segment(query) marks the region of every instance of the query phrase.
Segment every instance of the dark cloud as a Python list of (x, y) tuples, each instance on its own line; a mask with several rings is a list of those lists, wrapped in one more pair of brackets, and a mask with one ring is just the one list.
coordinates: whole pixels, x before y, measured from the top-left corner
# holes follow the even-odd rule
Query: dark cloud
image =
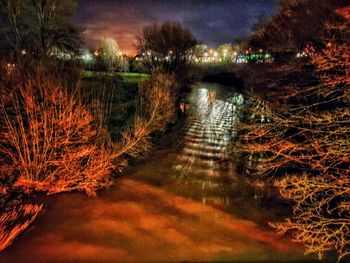
[(86, 28), (86, 40), (89, 45), (96, 46), (102, 37), (109, 36), (116, 38), (122, 49), (131, 52), (135, 50), (134, 47), (135, 35), (146, 25), (167, 20), (171, 20), (178, 21), (190, 29), (199, 41), (214, 46), (227, 42), (233, 42), (236, 37), (248, 34), (252, 25), (255, 21), (257, 16), (263, 14), (270, 15), (276, 10), (275, 0), (219, 0), (215, 1), (209, 0), (177, 0), (173, 1), (159, 0), (78, 0), (79, 7), (77, 15), (75, 19), (77, 23)]

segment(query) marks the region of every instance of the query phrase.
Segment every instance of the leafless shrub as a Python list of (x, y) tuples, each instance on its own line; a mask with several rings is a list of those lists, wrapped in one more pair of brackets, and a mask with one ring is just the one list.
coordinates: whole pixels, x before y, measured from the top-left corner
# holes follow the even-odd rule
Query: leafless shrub
[(295, 242), (302, 243), (306, 248), (306, 253), (316, 253), (321, 260), (325, 252), (330, 251), (337, 251), (339, 255), (338, 260), (342, 259), (350, 254), (350, 179), (349, 175), (335, 176), (332, 174), (325, 174), (321, 176), (311, 177), (306, 174), (299, 176), (289, 176), (277, 182), (277, 186), (280, 190), (284, 198), (294, 201), (293, 212), (293, 219), (287, 219), (284, 223), (271, 224), (280, 234), (291, 233)]
[(168, 73), (175, 73), (179, 79), (182, 75), (186, 74), (186, 70), (189, 64), (189, 54), (191, 50), (196, 44), (196, 40), (190, 31), (177, 22), (170, 22), (168, 21), (161, 24), (155, 24), (144, 27), (142, 31), (137, 37), (139, 53), (144, 53), (143, 59), (143, 63), (149, 72), (156, 71), (160, 69)]
[(282, 197), (290, 200), (293, 204), (293, 216), (282, 223), (270, 224), (281, 233), (291, 233), (296, 242), (304, 243), (307, 253), (315, 253), (321, 258), (327, 251), (337, 251), (340, 260), (350, 255), (350, 216), (349, 212), (350, 188), (349, 180), (350, 176), (350, 102), (349, 97), (350, 87), (349, 64), (350, 52), (348, 40), (349, 30), (348, 24), (343, 24), (339, 27), (332, 27), (332, 31), (337, 29), (336, 38), (329, 42), (322, 53), (318, 54), (312, 58), (312, 62), (315, 67), (315, 72), (319, 77), (319, 84), (308, 88), (288, 86), (291, 90), (285, 100), (278, 103), (270, 101), (259, 102), (256, 107), (250, 108), (250, 121), (240, 124), (243, 132), (240, 150), (251, 156), (246, 163), (247, 168), (255, 174), (274, 181)]
[(0, 251), (4, 250), (6, 247), (10, 246), (17, 236), (29, 226), (34, 220), (42, 209), (42, 205), (30, 204), (24, 204), (14, 208), (1, 214), (0, 219)]
[(111, 184), (110, 174), (112, 170), (120, 169), (126, 165), (125, 155), (138, 157), (151, 149), (150, 134), (156, 130), (163, 130), (173, 113), (175, 96), (175, 79), (171, 76), (160, 74), (155, 75), (148, 81), (141, 85), (140, 89), (145, 105), (143, 115), (136, 118), (133, 126), (122, 134), (122, 139), (114, 142), (110, 137), (105, 125), (109, 107), (100, 102), (92, 101), (92, 105), (84, 105), (77, 93), (67, 87), (56, 77), (41, 69), (29, 78), (19, 74), (19, 79), (14, 79), (15, 73), (10, 79), (0, 79), (0, 91), (8, 96), (1, 97), (0, 120), (1, 125), (0, 136), (0, 196), (2, 201), (0, 209), (1, 214), (0, 223), (0, 251), (10, 245), (17, 235), (23, 231), (35, 218), (43, 206), (21, 204), (20, 200), (10, 200), (11, 193), (16, 192), (30, 193), (35, 192), (43, 192), (49, 195), (63, 192), (76, 191), (82, 191), (91, 196), (95, 195), (97, 190)]
[(142, 101), (144, 105), (147, 110), (146, 117), (149, 121), (150, 128), (153, 130), (163, 130), (168, 122), (170, 121), (174, 113), (175, 107), (175, 98), (177, 90), (177, 83), (174, 75), (170, 75), (166, 73), (157, 72), (148, 80), (144, 81), (140, 86), (140, 92)]
[(177, 88), (177, 83), (175, 77), (166, 73), (155, 72), (150, 79), (142, 82), (139, 87), (140, 91), (141, 111), (142, 109), (141, 116), (136, 118), (132, 129), (121, 134), (123, 138), (121, 144), (118, 148), (117, 153), (126, 153), (132, 157), (136, 157), (143, 153), (148, 151), (151, 147), (150, 134), (156, 131), (163, 131), (172, 118), (175, 111), (175, 104)]
[(39, 191), (46, 191), (50, 194), (66, 191), (79, 190), (93, 195), (96, 189), (109, 184), (107, 178), (112, 165), (112, 160), (109, 153), (99, 145), (101, 138), (96, 137), (97, 133), (92, 124), (94, 118), (61, 83), (47, 75), (39, 73), (37, 76), (27, 79), (13, 87), (12, 97), (9, 103), (2, 103), (1, 111), (4, 118), (6, 132), (4, 139), (5, 143), (1, 146), (1, 151), (9, 157), (16, 172), (19, 176), (14, 186)]

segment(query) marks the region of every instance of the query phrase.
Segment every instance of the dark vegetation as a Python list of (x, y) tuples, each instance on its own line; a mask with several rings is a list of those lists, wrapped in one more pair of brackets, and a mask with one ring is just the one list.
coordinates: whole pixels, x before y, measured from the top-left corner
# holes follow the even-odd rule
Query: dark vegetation
[(4, 0), (0, 2), (0, 24), (2, 32), (13, 55), (19, 63), (25, 54), (35, 54), (39, 57), (48, 57), (56, 53), (64, 51), (68, 53), (76, 53), (80, 47), (81, 41), (80, 30), (71, 23), (71, 18), (75, 11), (77, 3), (73, 0), (51, 0), (47, 1), (41, 0)]
[(300, 49), (312, 45), (317, 50), (307, 58), (296, 58), (280, 61), (268, 66), (249, 66), (239, 74), (251, 88), (245, 91), (253, 96), (246, 108), (246, 120), (241, 123), (241, 133), (239, 151), (243, 152), (245, 168), (248, 173), (275, 185), (282, 197), (291, 201), (293, 213), (285, 222), (270, 223), (281, 234), (290, 233), (295, 241), (304, 244), (307, 253), (316, 253), (321, 259), (325, 254), (336, 251), (339, 261), (349, 259), (350, 247), (350, 209), (349, 158), (350, 128), (349, 108), (350, 104), (349, 49), (350, 30), (349, 25), (349, 4), (344, 1), (328, 1), (299, 0), (282, 2), (281, 11), (250, 38), (250, 45), (263, 45), (277, 52)]
[(174, 22), (166, 22), (160, 25), (155, 24), (145, 27), (138, 37), (138, 49), (145, 54), (144, 59), (144, 63), (149, 71), (152, 71), (156, 69), (162, 69), (164, 72), (176, 74), (177, 78), (183, 78), (187, 75), (189, 63), (189, 53), (195, 46), (197, 42), (195, 38), (189, 30), (181, 26), (181, 24)]
[(234, 73), (225, 72), (221, 73), (215, 74), (205, 76), (202, 81), (216, 83), (226, 86), (235, 87), (238, 91), (242, 91), (244, 88), (244, 84), (242, 80), (236, 77)]

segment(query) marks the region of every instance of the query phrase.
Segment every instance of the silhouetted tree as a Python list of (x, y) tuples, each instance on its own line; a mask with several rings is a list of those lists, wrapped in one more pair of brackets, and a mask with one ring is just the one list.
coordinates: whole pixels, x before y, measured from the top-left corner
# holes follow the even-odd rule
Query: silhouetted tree
[(24, 1), (14, 0), (4, 0), (0, 2), (0, 29), (4, 35), (7, 42), (14, 50), (18, 60), (21, 53), (23, 42), (26, 37), (27, 31), (22, 29), (23, 25), (23, 17), (21, 14), (26, 7), (24, 4)]
[(42, 55), (45, 57), (62, 52), (77, 52), (80, 46), (80, 30), (72, 24), (71, 19), (75, 11), (76, 5), (76, 0), (71, 0), (2, 0), (0, 5), (1, 11), (1, 29), (10, 43), (14, 48), (17, 53), (24, 52), (23, 49)]
[(280, 52), (302, 50), (307, 44), (311, 43), (317, 46), (322, 45), (326, 37), (323, 25), (328, 21), (334, 21), (338, 19), (338, 15), (334, 13), (335, 8), (342, 5), (342, 1), (324, 0), (326, 1), (310, 0), (294, 0), (290, 1), (280, 1), (280, 11), (270, 19), (270, 21), (265, 21), (256, 28), (257, 30), (250, 38), (248, 42), (251, 47), (267, 49), (273, 52)]
[(166, 22), (160, 25), (155, 24), (145, 27), (142, 32), (138, 37), (138, 48), (140, 52), (144, 54), (144, 61), (150, 72), (151, 71), (160, 68), (167, 72), (174, 72), (178, 74), (182, 73), (188, 64), (190, 51), (196, 44), (196, 39), (189, 30), (183, 27), (178, 22)]
[(199, 63), (203, 62), (204, 56), (205, 58), (204, 54), (207, 53), (208, 53), (208, 49), (207, 45), (203, 44), (197, 44), (192, 50), (192, 55), (196, 58)]

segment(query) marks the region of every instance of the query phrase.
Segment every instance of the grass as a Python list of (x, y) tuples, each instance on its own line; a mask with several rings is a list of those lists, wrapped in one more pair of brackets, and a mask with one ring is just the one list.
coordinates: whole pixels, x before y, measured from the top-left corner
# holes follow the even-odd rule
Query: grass
[(125, 72), (118, 73), (91, 71), (83, 71), (82, 85), (86, 94), (96, 94), (93, 96), (101, 97), (105, 97), (112, 105), (108, 123), (109, 130), (113, 137), (118, 135), (122, 131), (128, 128), (134, 119), (136, 111), (138, 88), (139, 83), (149, 78), (148, 74), (144, 74)]
[(93, 80), (100, 79), (109, 79), (114, 78), (117, 76), (121, 77), (125, 82), (132, 84), (137, 84), (141, 81), (145, 80), (149, 78), (149, 75), (140, 73), (122, 72), (118, 73), (108, 72), (86, 71), (84, 71), (83, 75), (83, 79), (95, 79)]

